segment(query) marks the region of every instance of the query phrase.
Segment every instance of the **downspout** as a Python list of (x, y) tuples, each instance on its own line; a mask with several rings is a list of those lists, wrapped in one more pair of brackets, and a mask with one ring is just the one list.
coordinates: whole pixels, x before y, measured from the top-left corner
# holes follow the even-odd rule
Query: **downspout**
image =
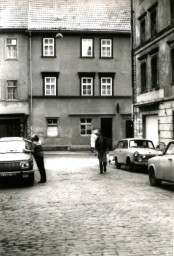
[(134, 15), (133, 6), (133, 0), (130, 0), (131, 4), (131, 63), (132, 73), (131, 71), (132, 75), (132, 80), (131, 78), (132, 82), (132, 101), (133, 109), (132, 107), (133, 115), (133, 132), (135, 136), (134, 129), (134, 121), (135, 117), (134, 110), (134, 101), (135, 97), (134, 92), (135, 94), (134, 89), (134, 56), (133, 52), (134, 38), (133, 20), (133, 13)]
[(30, 62), (29, 60), (30, 64), (29, 62), (30, 70), (29, 69), (30, 76), (30, 137), (32, 134), (33, 118), (33, 98), (32, 100), (33, 95), (33, 91), (32, 78), (32, 66), (31, 51), (31, 31), (29, 34), (30, 39), (29, 42), (29, 54)]

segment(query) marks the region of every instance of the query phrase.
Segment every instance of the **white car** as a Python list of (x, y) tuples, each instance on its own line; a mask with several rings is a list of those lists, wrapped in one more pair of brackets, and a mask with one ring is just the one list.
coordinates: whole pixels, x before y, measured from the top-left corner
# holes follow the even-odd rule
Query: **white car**
[(0, 182), (3, 184), (5, 180), (10, 179), (12, 180), (17, 179), (22, 182), (30, 186), (34, 184), (34, 180), (33, 159), (31, 154), (29, 153), (25, 153), (25, 150), (30, 142), (27, 140), (23, 138), (19, 137), (3, 137), (5, 138), (0, 138)]
[(133, 171), (134, 170), (138, 167), (147, 167), (148, 163), (148, 159), (160, 154), (162, 152), (155, 148), (153, 143), (151, 140), (136, 138), (129, 138), (127, 139), (123, 139), (119, 141), (117, 145), (115, 150), (113, 152), (113, 158), (115, 161), (116, 168), (120, 168), (122, 164), (126, 165), (128, 167), (129, 171)]
[(156, 186), (161, 184), (162, 181), (165, 181), (174, 182), (174, 141), (170, 141), (172, 142), (169, 142), (164, 153), (159, 156), (154, 157), (152, 158), (148, 161), (148, 165), (149, 179), (152, 186)]

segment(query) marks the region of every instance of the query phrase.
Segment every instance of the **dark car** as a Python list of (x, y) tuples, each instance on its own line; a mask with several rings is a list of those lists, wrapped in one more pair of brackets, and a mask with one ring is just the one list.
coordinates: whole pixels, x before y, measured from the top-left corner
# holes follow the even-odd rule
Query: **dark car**
[(33, 161), (32, 155), (30, 153), (26, 153), (24, 152), (26, 148), (29, 148), (29, 143), (31, 142), (25, 139), (26, 138), (16, 137), (3, 137), (5, 138), (0, 138), (0, 181), (3, 185), (3, 180), (8, 179), (17, 179), (21, 181), (29, 186), (32, 186), (34, 182), (34, 178)]

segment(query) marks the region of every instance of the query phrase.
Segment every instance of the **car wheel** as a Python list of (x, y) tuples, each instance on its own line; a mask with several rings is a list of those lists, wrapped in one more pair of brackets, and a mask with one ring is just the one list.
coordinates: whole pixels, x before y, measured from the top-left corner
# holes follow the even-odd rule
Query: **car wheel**
[(149, 180), (151, 185), (153, 186), (157, 186), (161, 185), (161, 180), (157, 179), (155, 175), (155, 172), (153, 168), (150, 168), (149, 173)]
[(131, 160), (128, 158), (126, 162), (126, 165), (128, 169), (130, 172), (135, 171), (135, 165), (132, 161), (131, 163)]
[(116, 169), (120, 169), (121, 168), (121, 164), (117, 162), (117, 157), (115, 157), (115, 163)]
[(32, 174), (29, 174), (29, 176), (27, 180), (26, 181), (26, 185), (29, 186), (33, 186), (34, 182), (34, 173), (30, 173)]

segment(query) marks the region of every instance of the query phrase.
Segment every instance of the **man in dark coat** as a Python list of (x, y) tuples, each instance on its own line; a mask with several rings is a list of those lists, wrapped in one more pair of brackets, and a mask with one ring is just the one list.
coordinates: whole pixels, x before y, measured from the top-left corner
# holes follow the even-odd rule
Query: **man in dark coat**
[(46, 181), (46, 173), (44, 165), (44, 161), (43, 150), (41, 144), (41, 143), (38, 136), (37, 135), (33, 135), (31, 138), (32, 143), (33, 141), (34, 146), (33, 151), (33, 155), (34, 157), (39, 170), (41, 178), (40, 179), (39, 183), (45, 183)]
[(96, 141), (95, 146), (95, 147), (98, 152), (99, 165), (100, 169), (100, 173), (102, 174), (102, 173), (107, 171), (106, 167), (107, 163), (107, 148), (108, 148), (107, 144), (107, 140), (106, 138), (102, 136), (102, 132), (100, 130), (100, 134)]

